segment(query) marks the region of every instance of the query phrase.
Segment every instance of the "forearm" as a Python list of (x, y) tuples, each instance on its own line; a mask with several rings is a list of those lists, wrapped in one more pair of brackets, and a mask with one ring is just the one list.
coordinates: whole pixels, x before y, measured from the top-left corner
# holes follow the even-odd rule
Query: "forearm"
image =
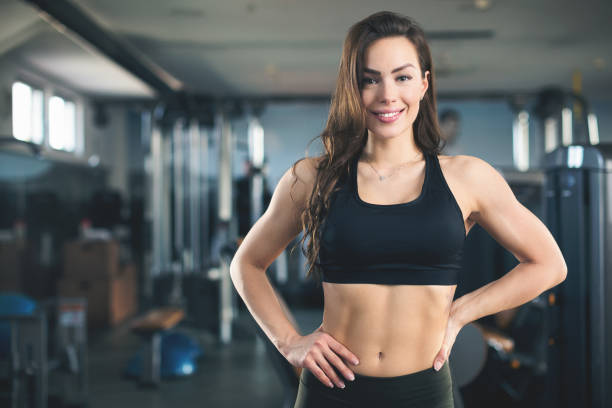
[(564, 280), (563, 271), (548, 264), (532, 263), (525, 262), (518, 265), (499, 279), (491, 282), (486, 285), (455, 300), (452, 305), (450, 315), (454, 319), (462, 326), (486, 316), (524, 304), (535, 298), (545, 291), (555, 286)]
[(281, 353), (290, 338), (300, 334), (293, 325), (285, 313), (274, 290), (267, 277), (263, 269), (244, 263), (237, 262), (231, 264), (230, 271), (231, 277), (235, 287), (241, 297), (255, 320), (270, 340)]

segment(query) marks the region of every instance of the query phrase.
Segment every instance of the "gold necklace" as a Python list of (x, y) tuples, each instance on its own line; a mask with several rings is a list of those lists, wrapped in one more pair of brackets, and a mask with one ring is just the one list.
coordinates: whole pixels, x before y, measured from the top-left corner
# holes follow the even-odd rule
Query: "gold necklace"
[(384, 176), (379, 173), (369, 161), (366, 162), (376, 173), (378, 175), (379, 181), (382, 181), (389, 178), (395, 174), (399, 169), (407, 165), (408, 164), (412, 163), (417, 160), (413, 160), (401, 164), (395, 167), (391, 174)]

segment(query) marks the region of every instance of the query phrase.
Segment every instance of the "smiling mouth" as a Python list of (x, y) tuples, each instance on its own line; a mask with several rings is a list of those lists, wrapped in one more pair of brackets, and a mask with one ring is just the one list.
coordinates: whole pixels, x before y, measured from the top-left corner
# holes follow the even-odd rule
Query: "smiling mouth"
[(395, 112), (383, 113), (371, 112), (375, 115), (379, 117), (386, 118), (391, 118), (395, 117), (400, 114), (406, 109), (404, 107), (403, 109)]

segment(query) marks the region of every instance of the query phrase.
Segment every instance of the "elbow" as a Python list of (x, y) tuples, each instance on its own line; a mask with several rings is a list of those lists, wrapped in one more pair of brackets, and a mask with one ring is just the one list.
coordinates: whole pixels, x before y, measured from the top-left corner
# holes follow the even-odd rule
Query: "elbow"
[(561, 283), (566, 279), (567, 275), (567, 266), (563, 258), (561, 261), (560, 266), (555, 267), (556, 274), (557, 278), (555, 286)]
[(567, 275), (567, 268), (565, 265), (564, 268), (562, 270), (561, 281), (559, 282), (562, 282), (566, 279)]
[(265, 274), (265, 268), (261, 268), (249, 260), (235, 256), (230, 262), (229, 268), (229, 272), (230, 276), (235, 277), (241, 276), (243, 274), (254, 269), (257, 270), (263, 270)]
[(234, 256), (231, 261), (229, 266), (229, 270), (230, 276), (232, 276), (236, 274), (239, 271), (240, 267), (239, 262), (235, 256)]

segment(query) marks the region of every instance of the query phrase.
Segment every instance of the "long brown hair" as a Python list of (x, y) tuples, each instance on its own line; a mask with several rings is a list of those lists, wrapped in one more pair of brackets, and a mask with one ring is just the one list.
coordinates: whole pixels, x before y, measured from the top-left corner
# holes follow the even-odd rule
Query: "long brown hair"
[[(318, 260), (321, 228), (329, 207), (331, 195), (338, 189), (338, 181), (348, 176), (350, 161), (360, 155), (367, 141), (366, 114), (361, 97), (361, 87), (363, 76), (363, 62), (366, 49), (373, 42), (384, 37), (403, 36), (409, 39), (415, 47), (418, 55), (421, 72), (424, 76), (426, 71), (430, 71), (429, 86), (419, 108), (419, 112), (413, 125), (413, 132), (416, 146), (425, 154), (438, 154), (443, 148), (445, 143), (441, 137), (438, 123), (435, 93), (435, 81), (431, 54), (423, 31), (413, 19), (393, 12), (383, 11), (371, 15), (353, 25), (350, 29), (344, 42), (335, 91), (332, 97), (329, 115), (323, 132), (308, 143), (320, 138), (325, 152), (315, 159), (317, 173), (309, 199), (301, 216), (301, 220), (304, 233), (299, 243), (309, 265), (306, 276), (315, 275), (320, 283), (321, 272)], [(295, 167), (303, 158), (296, 161), (292, 166), (292, 172), (295, 177)], [(306, 238), (309, 242), (304, 250)]]

